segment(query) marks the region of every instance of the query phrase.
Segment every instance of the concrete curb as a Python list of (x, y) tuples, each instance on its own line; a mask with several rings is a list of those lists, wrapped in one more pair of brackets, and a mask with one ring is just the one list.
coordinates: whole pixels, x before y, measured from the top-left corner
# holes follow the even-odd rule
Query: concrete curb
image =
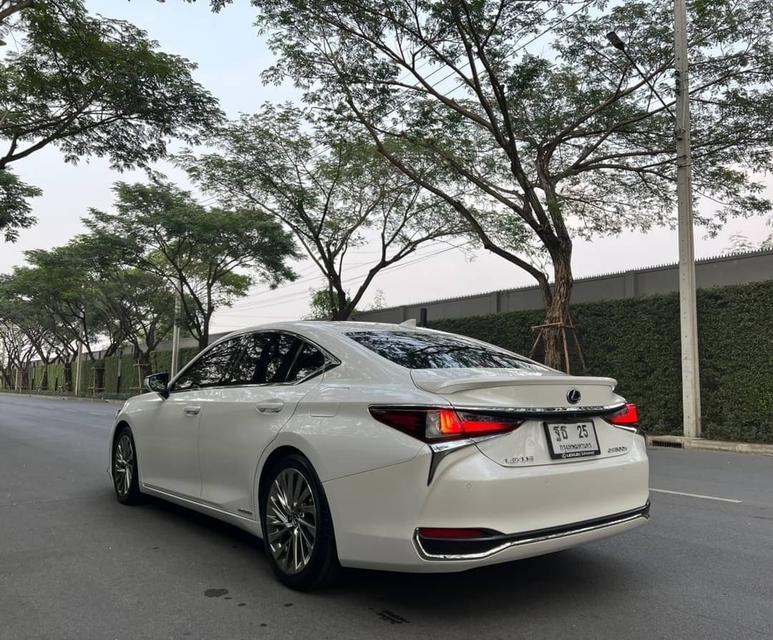
[(125, 400), (88, 397), (78, 397), (67, 395), (57, 395), (37, 394), (14, 392), (10, 392), (0, 391), (0, 396), (37, 398), (39, 399), (58, 400), (81, 401), (102, 403), (115, 404), (123, 404)]
[(656, 447), (660, 446), (667, 447), (741, 453), (748, 453), (773, 456), (773, 445), (752, 443), (706, 440), (698, 438), (690, 438), (682, 436), (662, 435), (647, 435), (647, 445)]

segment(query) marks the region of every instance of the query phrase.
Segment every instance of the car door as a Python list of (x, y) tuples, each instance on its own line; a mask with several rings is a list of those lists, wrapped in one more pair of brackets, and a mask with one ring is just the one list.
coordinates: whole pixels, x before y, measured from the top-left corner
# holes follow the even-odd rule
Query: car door
[(315, 373), (322, 372), (329, 361), (320, 349), (296, 336), (281, 332), (255, 332), (244, 337), (244, 348), (241, 359), (233, 375), (233, 384), (217, 389), (210, 389), (203, 400), (199, 440), (199, 453), (202, 481), (202, 500), (230, 513), (256, 519), (254, 489), (257, 464), (261, 454), (294, 412), (298, 403), (322, 378)]
[(180, 496), (199, 499), (201, 494), (201, 477), (199, 465), (198, 441), (202, 406), (210, 389), (228, 383), (232, 363), (240, 354), (243, 345), (239, 339), (232, 339), (213, 345), (183, 369), (170, 385), (169, 396), (154, 405), (155, 415), (148, 421), (149, 425), (143, 436), (144, 445), (140, 451), (143, 484)]

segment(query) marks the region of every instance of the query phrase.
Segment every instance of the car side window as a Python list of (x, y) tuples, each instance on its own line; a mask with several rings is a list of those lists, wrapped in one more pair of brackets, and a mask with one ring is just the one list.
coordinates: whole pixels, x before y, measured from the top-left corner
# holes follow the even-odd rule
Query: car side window
[(242, 357), (236, 367), (235, 379), (234, 384), (272, 384), (284, 382), (293, 360), (299, 342), (298, 338), (287, 334), (274, 332), (258, 332), (244, 337), (245, 347)]
[(298, 338), (287, 334), (277, 333), (274, 337), (269, 345), (269, 356), (266, 360), (266, 366), (263, 375), (266, 383), (279, 383), (284, 382), (290, 366), (292, 363), (292, 357), (298, 344)]
[(237, 385), (257, 384), (264, 381), (265, 375), (266, 362), (270, 356), (270, 351), (268, 347), (274, 335), (270, 333), (253, 333), (243, 337), (244, 349), (241, 357), (234, 367), (232, 384)]
[(242, 338), (234, 338), (212, 347), (187, 368), (174, 383), (172, 390), (174, 392), (214, 386), (220, 386), (232, 384), (234, 365), (239, 361), (243, 346)]
[(302, 345), (297, 354), (287, 376), (286, 382), (296, 382), (304, 379), (323, 368), (326, 363), (326, 356), (316, 347), (303, 341)]

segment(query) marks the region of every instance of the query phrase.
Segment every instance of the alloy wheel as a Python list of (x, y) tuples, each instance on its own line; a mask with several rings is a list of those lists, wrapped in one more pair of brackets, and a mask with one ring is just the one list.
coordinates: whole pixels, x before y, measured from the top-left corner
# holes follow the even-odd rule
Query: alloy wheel
[(116, 490), (121, 497), (127, 496), (131, 489), (134, 471), (134, 450), (131, 438), (126, 432), (120, 436), (115, 452), (113, 467), (113, 474)]
[(302, 571), (310, 563), (317, 536), (317, 508), (311, 486), (308, 480), (297, 468), (284, 468), (276, 477), (269, 490), (266, 508), (266, 533), (270, 551), (276, 563), (286, 574), (293, 575)]

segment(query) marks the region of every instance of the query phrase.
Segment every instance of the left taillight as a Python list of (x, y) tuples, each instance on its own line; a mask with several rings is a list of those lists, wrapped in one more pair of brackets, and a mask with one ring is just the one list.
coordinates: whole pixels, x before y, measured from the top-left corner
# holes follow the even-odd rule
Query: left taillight
[(376, 420), (425, 442), (435, 442), (441, 440), (449, 440), (504, 433), (511, 431), (518, 427), (522, 422), (502, 415), (454, 410), (450, 408), (407, 408), (372, 406), (369, 411)]
[(624, 408), (620, 411), (607, 418), (607, 421), (616, 425), (637, 427), (640, 419), (637, 406), (633, 403), (627, 403)]

